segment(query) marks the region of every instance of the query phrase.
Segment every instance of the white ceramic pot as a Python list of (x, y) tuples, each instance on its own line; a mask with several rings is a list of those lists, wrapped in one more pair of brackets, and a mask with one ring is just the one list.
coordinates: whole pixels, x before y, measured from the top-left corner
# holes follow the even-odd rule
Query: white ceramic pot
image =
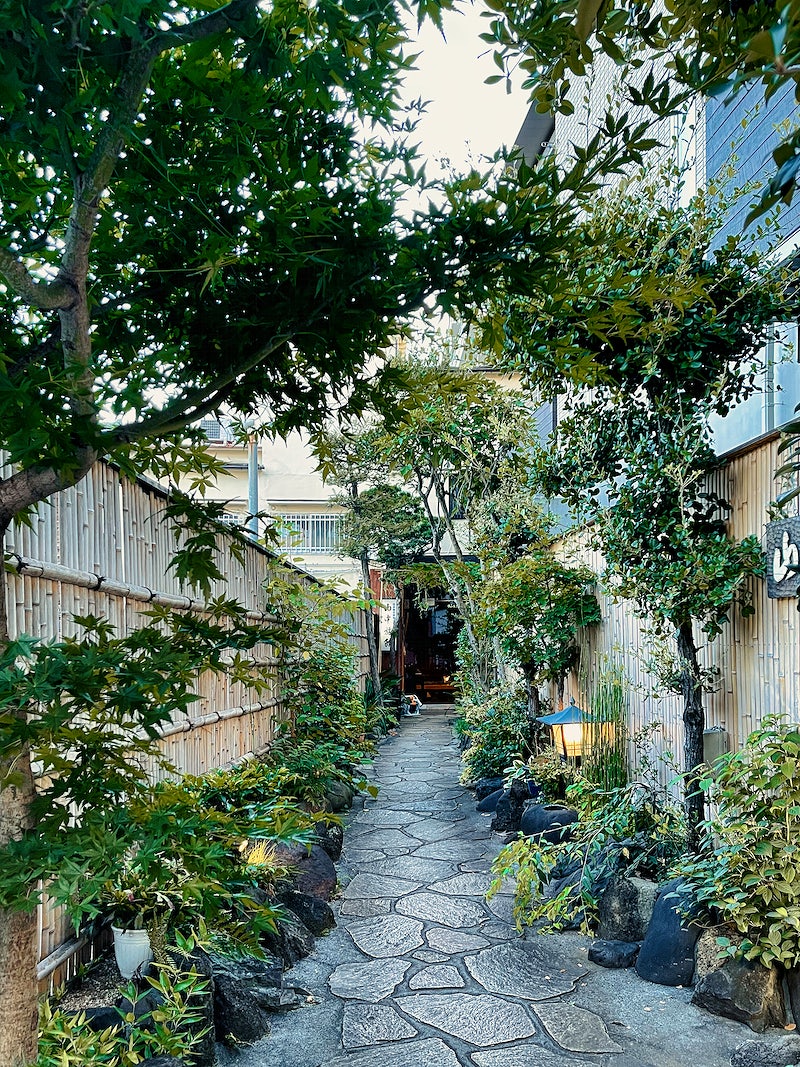
[(121, 975), (126, 980), (142, 974), (148, 964), (153, 958), (148, 932), (144, 929), (123, 929), (111, 926), (114, 936), (114, 949), (117, 965)]

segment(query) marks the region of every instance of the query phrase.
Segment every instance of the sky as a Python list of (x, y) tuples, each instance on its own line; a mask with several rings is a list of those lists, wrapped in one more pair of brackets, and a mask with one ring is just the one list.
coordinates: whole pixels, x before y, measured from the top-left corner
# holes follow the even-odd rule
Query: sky
[(487, 76), (500, 73), (493, 61), (490, 46), (479, 40), (479, 34), (487, 29), (488, 20), (480, 18), (479, 9), (466, 7), (457, 12), (445, 11), (443, 21), (446, 40), (430, 22), (425, 23), (412, 50), (422, 52), (416, 63), (419, 69), (406, 77), (406, 93), (409, 100), (419, 97), (430, 101), (426, 114), (419, 120), (418, 133), (422, 143), (422, 153), (430, 158), (448, 157), (458, 171), (467, 163), (471, 149), (473, 156), (492, 155), (502, 144), (513, 145), (528, 108), (525, 94), (518, 90), (508, 96), (504, 82), (486, 86), (484, 80)]

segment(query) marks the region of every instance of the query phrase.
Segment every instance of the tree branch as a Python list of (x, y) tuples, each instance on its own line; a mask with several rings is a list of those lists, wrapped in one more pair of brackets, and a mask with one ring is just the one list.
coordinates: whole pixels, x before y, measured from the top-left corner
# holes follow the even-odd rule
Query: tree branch
[(76, 298), (75, 290), (64, 278), (57, 281), (37, 281), (11, 251), (0, 246), (0, 273), (14, 292), (25, 300), (29, 306), (42, 310), (58, 310), (67, 308), (73, 304)]
[(136, 423), (120, 426), (109, 435), (112, 441), (119, 444), (132, 442), (159, 433), (175, 432), (218, 407), (226, 398), (226, 394), (241, 376), (254, 368), (274, 351), (289, 340), (296, 333), (296, 329), (280, 334), (234, 367), (232, 371), (214, 384), (211, 394), (207, 389), (199, 388), (170, 402), (159, 412)]

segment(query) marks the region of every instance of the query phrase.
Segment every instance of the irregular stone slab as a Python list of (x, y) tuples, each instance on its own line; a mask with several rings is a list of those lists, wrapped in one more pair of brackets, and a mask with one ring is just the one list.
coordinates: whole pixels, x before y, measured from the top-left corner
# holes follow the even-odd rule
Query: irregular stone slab
[(453, 928), (469, 928), (477, 925), (486, 918), (486, 913), (482, 905), (474, 901), (456, 898), (449, 898), (429, 892), (419, 892), (403, 898), (395, 905), (398, 912), (415, 918), (432, 921)]
[(591, 1011), (568, 1004), (556, 1003), (552, 1004), (538, 1004), (534, 1009), (548, 1034), (555, 1042), (567, 1051), (587, 1053), (619, 1053), (623, 1051), (621, 1046), (612, 1040), (601, 1018)]
[(362, 832), (366, 829), (393, 828), (403, 828), (421, 820), (422, 816), (416, 811), (403, 811), (390, 808), (379, 808), (363, 812), (353, 819), (349, 827), (349, 832)]
[(454, 865), (446, 862), (422, 858), (411, 855), (405, 855), (392, 858), (385, 858), (372, 863), (362, 865), (361, 869), (366, 872), (416, 881), (422, 884), (427, 884), (432, 881), (438, 881), (453, 872)]
[(488, 907), (498, 919), (511, 925), (515, 925), (515, 918), (513, 912), (513, 896), (505, 895), (496, 895), (486, 902)]
[(374, 961), (342, 964), (330, 975), (329, 984), (332, 993), (342, 999), (350, 999), (377, 1002), (392, 994), (403, 979), (411, 964), (401, 959), (390, 959)]
[(409, 988), (415, 990), (457, 988), (464, 988), (465, 980), (454, 966), (437, 965), (424, 968), (409, 980)]
[(354, 842), (357, 848), (382, 850), (400, 848), (414, 848), (422, 843), (399, 830), (392, 828), (376, 830), (369, 830), (359, 834)]
[(334, 1059), (321, 1066), (324, 1067), (409, 1067), (410, 1063), (417, 1067), (459, 1067), (459, 1063), (453, 1051), (438, 1038), (403, 1042), (399, 1047), (390, 1045)]
[(372, 917), (383, 914), (388, 914), (391, 910), (391, 901), (384, 899), (359, 899), (355, 900), (343, 900), (340, 907), (340, 915), (345, 916)]
[(571, 1055), (563, 1056), (534, 1044), (516, 1045), (513, 1049), (494, 1050), (472, 1053), (471, 1060), (479, 1067), (592, 1067), (593, 1061), (578, 1059)]
[(385, 854), (381, 851), (374, 849), (360, 849), (345, 843), (344, 852), (345, 859), (351, 863), (360, 867), (365, 864), (381, 860), (385, 858)]
[(522, 935), (517, 931), (516, 927), (499, 920), (493, 920), (486, 923), (481, 926), (481, 935), (494, 940), (509, 941), (522, 939)]
[(481, 936), (464, 933), (460, 930), (433, 928), (427, 932), (426, 938), (431, 948), (450, 954), (472, 951), (487, 947), (489, 943)]
[(413, 919), (397, 915), (389, 915), (385, 917), (371, 918), (352, 923), (346, 929), (359, 949), (367, 955), (376, 958), (389, 958), (399, 956), (423, 946), (422, 923)]
[(428, 949), (422, 948), (412, 953), (413, 957), (418, 960), (430, 963), (443, 963), (450, 959), (450, 955)]
[(435, 842), (458, 835), (461, 831), (459, 824), (466, 816), (462, 814), (452, 813), (441, 819), (431, 818), (416, 822), (413, 826), (413, 835), (422, 842)]
[(483, 1047), (523, 1039), (535, 1034), (535, 1027), (529, 1015), (522, 1005), (484, 994), (474, 995), (459, 993), (440, 994), (418, 994), (396, 998), (395, 1003), (407, 1014), (450, 1035)]
[(418, 1036), (418, 1031), (406, 1021), (391, 1006), (372, 1004), (347, 1004), (344, 1009), (342, 1028), (342, 1043), (346, 1049), (354, 1049), (370, 1047), (380, 1042), (400, 1041)]
[(484, 897), (492, 881), (492, 877), (487, 874), (463, 873), (430, 885), (429, 889), (433, 892), (444, 894), (448, 896), (471, 896)]
[(368, 873), (358, 873), (346, 887), (343, 895), (345, 899), (386, 898), (396, 898), (420, 889), (420, 883)]
[(461, 839), (455, 839), (436, 842), (430, 842), (415, 849), (413, 855), (420, 857), (445, 861), (456, 864), (470, 860), (479, 859), (485, 855), (486, 850), (484, 841), (473, 841)]
[(472, 975), (488, 992), (506, 994), (537, 1002), (556, 997), (573, 990), (578, 982), (587, 972), (586, 968), (580, 968), (561, 958), (556, 950), (545, 948), (542, 937), (536, 942), (511, 942), (493, 946), (475, 956), (468, 956), (464, 962)]

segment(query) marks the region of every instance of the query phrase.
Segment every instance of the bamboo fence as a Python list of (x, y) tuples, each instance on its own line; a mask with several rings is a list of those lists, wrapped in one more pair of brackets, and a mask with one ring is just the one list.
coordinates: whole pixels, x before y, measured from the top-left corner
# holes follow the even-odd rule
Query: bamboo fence
[[(203, 612), (205, 604), (189, 595), (169, 565), (181, 537), (166, 518), (167, 493), (145, 480), (127, 481), (111, 464), (97, 463), (82, 482), (39, 505), (27, 524), (15, 524), (6, 539), (6, 592), (11, 638), (24, 633), (47, 642), (79, 633), (74, 617), (92, 615), (108, 619), (120, 636), (152, 621), (144, 613), (157, 604), (180, 610)], [(162, 732), (160, 743), (163, 752), (180, 773), (200, 774), (212, 768), (229, 765), (268, 748), (282, 714), (278, 676), (270, 689), (258, 693), (218, 672), (206, 672), (196, 681), (197, 700)], [(211, 594), (237, 600), (254, 620), (265, 620), (265, 586), (272, 576), (288, 572), (310, 587), (317, 580), (279, 560), (256, 543), (246, 545), (243, 563), (231, 556), (221, 532), (218, 543), (218, 564), (226, 580), (214, 584)], [(53, 988), (73, 975), (104, 946), (76, 933), (68, 918), (46, 895), (39, 909), (39, 978), (44, 988)], [(344, 615), (354, 641), (360, 685), (369, 671), (364, 611)], [(267, 644), (254, 648), (252, 655), (268, 667), (277, 663), (275, 650)], [(163, 773), (154, 761), (148, 769), (153, 778)]]
[[(735, 609), (720, 635), (712, 642), (696, 628), (702, 666), (711, 674), (711, 690), (705, 694), (706, 726), (725, 729), (731, 750), (737, 748), (769, 715), (780, 715), (793, 722), (800, 723), (800, 617), (797, 598), (768, 599), (766, 579), (752, 579), (754, 615), (744, 617)], [(581, 633), (579, 665), (566, 682), (564, 694), (591, 713), (593, 693), (610, 667), (620, 670), (624, 680), (628, 736), (640, 735), (640, 745), (629, 744), (629, 764), (634, 769), (645, 759), (659, 764), (662, 785), (675, 778), (670, 769), (670, 756), (682, 767), (683, 730), (681, 697), (660, 687), (648, 663), (652, 661), (652, 647), (645, 624), (633, 613), (631, 606), (600, 591), (602, 623)], [(752, 534), (763, 539), (771, 504), (780, 491), (774, 476), (780, 461), (777, 450), (780, 439), (775, 435), (735, 455), (710, 478), (710, 488), (732, 504), (728, 528), (729, 536), (738, 540)], [(585, 546), (585, 532), (570, 532), (562, 546), (562, 554), (572, 562), (584, 562), (602, 577), (604, 564), (601, 555)], [(800, 514), (797, 501), (791, 507)]]

